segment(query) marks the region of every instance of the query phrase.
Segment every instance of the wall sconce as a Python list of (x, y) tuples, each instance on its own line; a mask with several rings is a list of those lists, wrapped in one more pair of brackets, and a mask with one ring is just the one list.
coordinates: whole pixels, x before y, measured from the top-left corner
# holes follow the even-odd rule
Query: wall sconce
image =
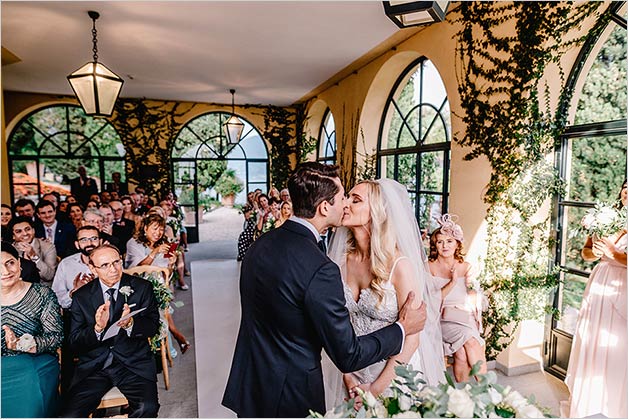
[(443, 21), (450, 1), (384, 1), (383, 4), (386, 15), (399, 27), (402, 28), (431, 24), (431, 23)]
[(119, 94), (124, 81), (104, 65), (98, 62), (97, 45), (97, 33), (95, 23), (100, 16), (98, 12), (88, 10), (88, 14), (93, 21), (92, 35), (93, 37), (93, 62), (89, 62), (68, 76), (67, 78), (82, 107), (87, 115), (100, 116), (111, 116), (114, 106)]
[(232, 109), (231, 116), (223, 125), (224, 130), (228, 140), (228, 144), (237, 144), (240, 140), (244, 125), (235, 115), (234, 100), (235, 89), (229, 89), (232, 96)]

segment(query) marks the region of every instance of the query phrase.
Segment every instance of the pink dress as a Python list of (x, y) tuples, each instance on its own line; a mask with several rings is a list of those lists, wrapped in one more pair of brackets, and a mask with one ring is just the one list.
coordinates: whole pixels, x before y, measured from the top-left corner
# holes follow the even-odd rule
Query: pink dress
[[(625, 266), (603, 256), (591, 273), (585, 290), (574, 337), (565, 382), (571, 393), (568, 409), (563, 414), (572, 417), (584, 417), (601, 414), (607, 417), (628, 417), (628, 407), (626, 396), (628, 391), (627, 318), (627, 270)], [(623, 235), (615, 245), (618, 251), (625, 252), (628, 241), (628, 235)]]

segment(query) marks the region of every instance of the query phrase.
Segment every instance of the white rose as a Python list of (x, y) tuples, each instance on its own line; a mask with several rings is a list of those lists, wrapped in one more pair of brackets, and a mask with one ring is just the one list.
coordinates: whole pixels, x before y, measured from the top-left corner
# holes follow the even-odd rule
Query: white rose
[(499, 404), (503, 400), (503, 396), (496, 390), (493, 387), (489, 387), (488, 392), (489, 395), (491, 400), (491, 403), (495, 405)]
[(528, 404), (527, 400), (519, 393), (516, 391), (511, 391), (505, 396), (503, 401), (507, 404), (514, 408), (516, 410), (518, 410)]
[(420, 418), (422, 417), (419, 412), (409, 411), (404, 411), (392, 416), (392, 418)]
[(595, 219), (594, 215), (589, 213), (584, 216), (581, 221), (581, 225), (586, 229), (590, 229), (593, 225), (595, 221)]
[(542, 412), (535, 406), (531, 404), (527, 404), (527, 405), (517, 409), (517, 415), (518, 417), (527, 418), (543, 418), (544, 416)]
[(364, 403), (368, 406), (375, 406), (377, 402), (377, 400), (374, 395), (370, 392), (366, 392), (363, 396)]
[(409, 411), (412, 405), (412, 399), (409, 397), (405, 395), (401, 395), (398, 400), (399, 404), (399, 408), (403, 411)]
[(601, 225), (606, 225), (612, 223), (617, 215), (615, 210), (611, 208), (605, 207), (598, 213), (597, 219), (598, 221)]
[(24, 334), (19, 338), (18, 339), (16, 345), (16, 350), (18, 351), (27, 352), (36, 345), (34, 338), (31, 334)]
[(379, 403), (375, 406), (374, 411), (375, 414), (374, 417), (381, 418), (389, 417), (388, 416), (388, 412), (384, 405), (380, 403)]
[(466, 417), (473, 417), (475, 404), (467, 392), (463, 390), (453, 389), (448, 390), (449, 398), (447, 409), (456, 416), (461, 418)]

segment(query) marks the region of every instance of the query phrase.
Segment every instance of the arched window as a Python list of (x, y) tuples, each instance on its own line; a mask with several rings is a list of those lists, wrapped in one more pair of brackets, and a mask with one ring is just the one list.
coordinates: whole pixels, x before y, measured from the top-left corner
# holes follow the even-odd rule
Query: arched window
[(319, 135), (317, 158), (318, 161), (328, 164), (336, 164), (336, 135), (334, 118), (329, 107), (325, 112)]
[(571, 110), (573, 123), (567, 127), (556, 150), (556, 159), (561, 176), (567, 183), (566, 193), (556, 199), (556, 225), (557, 236), (555, 262), (562, 269), (560, 282), (555, 300), (555, 307), (561, 315), (552, 318), (550, 345), (546, 361), (548, 370), (563, 378), (566, 372), (571, 343), (586, 283), (593, 264), (584, 261), (580, 253), (586, 238), (576, 231), (583, 216), (595, 201), (615, 201), (626, 176), (627, 114), (627, 91), (626, 22), (625, 15), (627, 8), (625, 3), (613, 2), (607, 11), (612, 18), (604, 28), (599, 24), (593, 29), (601, 34), (584, 44), (568, 80), (567, 87), (577, 98), (576, 108)]
[(421, 228), (431, 231), (437, 227), (436, 220), (441, 214), (447, 211), (448, 202), (450, 141), (451, 129), (449, 104), (444, 85), (438, 72), (432, 62), (423, 57), (410, 64), (396, 81), (387, 101), (380, 127), (377, 156), (378, 165), (377, 170), (378, 176), (395, 179), (406, 186), (415, 207), (415, 213)]
[(260, 134), (250, 123), (240, 116), (237, 117), (245, 124), (239, 144), (229, 144), (223, 129), (223, 125), (231, 115), (230, 113), (214, 112), (198, 116), (186, 124), (176, 137), (172, 152), (172, 168), (174, 188), (180, 203), (186, 210), (186, 225), (197, 226), (202, 212), (217, 197), (213, 187), (223, 172), (228, 169), (233, 169), (244, 185), (243, 191), (236, 195), (236, 203), (246, 203), (246, 193), (260, 187), (264, 192), (268, 190), (268, 151)]
[(8, 145), (8, 154), (12, 199), (27, 198), (37, 200), (46, 192), (57, 191), (63, 195), (70, 195), (70, 180), (78, 176), (76, 172), (79, 165), (85, 166), (88, 175), (96, 179), (100, 192), (111, 179), (112, 172), (121, 172), (122, 182), (126, 182), (124, 154), (125, 150), (118, 134), (110, 122), (105, 119), (87, 116), (79, 105), (52, 105), (35, 111), (20, 120), (9, 136)]

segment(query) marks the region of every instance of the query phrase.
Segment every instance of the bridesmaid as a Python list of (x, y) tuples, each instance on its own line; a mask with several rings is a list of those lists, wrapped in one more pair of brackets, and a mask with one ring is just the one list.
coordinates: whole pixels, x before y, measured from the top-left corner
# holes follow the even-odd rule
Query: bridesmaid
[(2, 361), (1, 366), (1, 417), (56, 417), (56, 406), (58, 394), (59, 362), (55, 351), (61, 346), (63, 335), (61, 311), (55, 294), (50, 288), (39, 284), (32, 284), (22, 281), (20, 261), (17, 250), (7, 242), (2, 241), (1, 248), (2, 277), (0, 291), (1, 315), (2, 319), (1, 348)]
[[(609, 417), (628, 417), (628, 405), (625, 393), (628, 388), (628, 365), (626, 354), (628, 340), (627, 333), (627, 281), (626, 254), (628, 236), (625, 229), (608, 237), (594, 240), (589, 236), (581, 253), (584, 260), (589, 261), (600, 260), (591, 273), (584, 294), (571, 349), (568, 369), (565, 381), (571, 393), (568, 408), (563, 414), (569, 417), (586, 417), (600, 414)], [(628, 195), (625, 181), (619, 195), (618, 208), (626, 207)]]

